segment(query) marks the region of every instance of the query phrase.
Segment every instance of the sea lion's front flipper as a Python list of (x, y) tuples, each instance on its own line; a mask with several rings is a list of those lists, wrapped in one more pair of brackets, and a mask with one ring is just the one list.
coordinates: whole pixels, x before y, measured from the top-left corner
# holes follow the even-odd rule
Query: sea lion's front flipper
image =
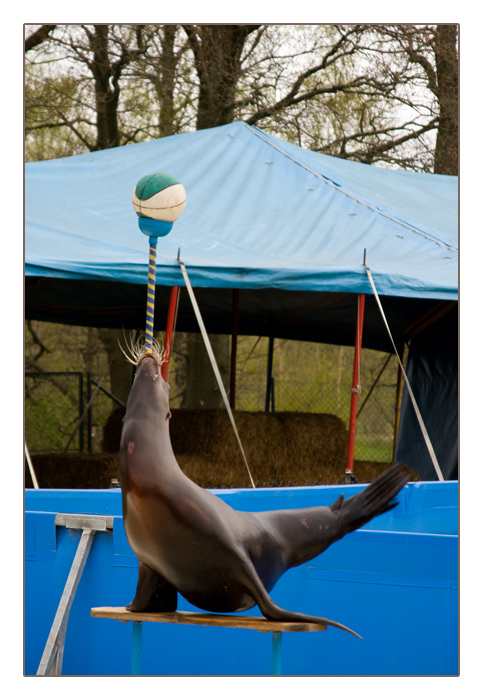
[(335, 621), (320, 617), (286, 610), (278, 606), (271, 598), (265, 588), (251, 560), (249, 558), (245, 563), (247, 577), (248, 575), (247, 587), (263, 615), (269, 620), (281, 622), (310, 622), (328, 625), (350, 633), (362, 639), (360, 635), (344, 625)]
[(132, 603), (125, 607), (132, 612), (174, 612), (177, 608), (177, 590), (161, 576), (149, 567), (141, 562), (139, 562), (139, 569), (138, 582), (135, 597)]

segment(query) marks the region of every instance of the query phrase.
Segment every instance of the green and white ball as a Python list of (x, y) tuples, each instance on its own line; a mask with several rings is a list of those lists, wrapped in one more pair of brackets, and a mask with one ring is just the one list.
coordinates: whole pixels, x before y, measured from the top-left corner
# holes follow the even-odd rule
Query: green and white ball
[(134, 190), (132, 200), (134, 209), (139, 217), (169, 222), (173, 222), (177, 220), (184, 210), (186, 202), (186, 193), (182, 184), (174, 177), (165, 173), (154, 173), (145, 176), (138, 182)]

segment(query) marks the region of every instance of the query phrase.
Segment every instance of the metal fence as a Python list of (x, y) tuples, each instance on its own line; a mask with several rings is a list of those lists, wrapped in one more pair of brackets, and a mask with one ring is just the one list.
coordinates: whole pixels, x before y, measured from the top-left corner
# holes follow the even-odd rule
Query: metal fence
[(25, 376), (25, 436), (30, 452), (49, 451), (56, 452), (71, 449), (83, 451), (84, 447), (84, 429), (78, 418), (84, 414), (84, 375), (80, 372), (27, 372)]
[[(30, 453), (74, 451), (101, 452), (104, 426), (114, 407), (123, 404), (110, 394), (108, 386), (102, 385), (91, 374), (78, 372), (27, 372), (25, 379), (25, 438)], [(347, 352), (347, 369), (337, 377), (329, 375), (322, 381), (295, 379), (272, 376), (267, 383), (266, 367), (261, 362), (256, 371), (238, 373), (236, 391), (236, 409), (243, 411), (290, 411), (333, 414), (339, 417), (348, 428), (351, 398), (350, 350)], [(372, 357), (369, 369), (364, 370), (364, 350), (362, 360), (362, 389), (358, 401), (358, 413), (354, 459), (384, 462), (392, 461), (394, 434), (397, 376), (397, 360), (392, 356), (379, 353)], [(173, 398), (176, 397), (175, 386), (177, 377), (169, 375)], [(179, 397), (171, 405), (176, 408), (180, 406)]]
[(103, 428), (114, 406), (123, 404), (119, 401), (89, 373), (75, 372), (26, 372), (25, 377), (25, 440), (30, 453), (49, 452), (68, 452), (77, 451), (98, 452), (102, 449)]
[[(272, 376), (267, 382), (266, 373), (260, 371), (252, 374), (242, 374), (238, 377), (236, 385), (236, 409), (242, 411), (265, 411), (319, 413), (331, 414), (339, 417), (348, 429), (352, 391), (351, 375), (346, 374), (342, 379), (333, 377), (318, 381), (287, 379)], [(358, 399), (355, 450), (354, 455), (355, 460), (382, 462), (389, 462), (393, 459), (398, 371), (397, 359), (393, 356), (379, 353), (378, 363), (373, 361), (371, 370), (361, 374), (361, 392)], [(176, 379), (170, 377), (172, 389)], [(218, 391), (213, 380), (213, 391)], [(175, 402), (175, 408), (180, 407), (181, 403)], [(228, 383), (225, 387), (228, 396), (229, 390)], [(220, 395), (219, 404), (221, 408), (222, 404)]]

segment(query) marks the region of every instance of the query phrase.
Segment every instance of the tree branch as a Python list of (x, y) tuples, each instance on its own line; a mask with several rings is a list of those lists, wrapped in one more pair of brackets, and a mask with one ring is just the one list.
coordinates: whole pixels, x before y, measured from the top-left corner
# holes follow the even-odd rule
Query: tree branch
[(28, 37), (25, 40), (25, 51), (26, 53), (42, 43), (46, 40), (49, 35), (57, 26), (56, 24), (44, 24), (46, 25), (41, 25), (41, 27)]
[[(254, 125), (262, 119), (273, 116), (289, 107), (314, 98), (314, 97), (323, 95), (336, 94), (341, 92), (354, 94), (355, 89), (366, 85), (370, 85), (371, 81), (366, 76), (362, 76), (349, 83), (342, 83), (326, 87), (317, 87), (295, 96), (293, 89), (283, 98), (274, 104), (261, 109), (245, 121), (249, 124)], [(356, 94), (361, 94), (358, 90)]]

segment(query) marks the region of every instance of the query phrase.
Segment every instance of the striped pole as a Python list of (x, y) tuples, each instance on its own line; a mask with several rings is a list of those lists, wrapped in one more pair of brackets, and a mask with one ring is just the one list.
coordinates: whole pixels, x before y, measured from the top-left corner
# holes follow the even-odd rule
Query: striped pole
[(186, 201), (186, 193), (182, 184), (174, 177), (166, 173), (152, 173), (140, 179), (135, 187), (132, 197), (133, 206), (138, 218), (138, 225), (142, 233), (149, 237), (149, 261), (146, 315), (145, 348), (146, 354), (152, 354), (154, 349), (154, 324), (155, 302), (156, 268), (156, 258), (157, 238), (169, 235), (174, 223), (183, 212)]
[(149, 238), (149, 265), (148, 274), (146, 318), (146, 324), (145, 343), (146, 353), (152, 353), (153, 345), (154, 318), (155, 304), (156, 263), (157, 237), (151, 236)]

